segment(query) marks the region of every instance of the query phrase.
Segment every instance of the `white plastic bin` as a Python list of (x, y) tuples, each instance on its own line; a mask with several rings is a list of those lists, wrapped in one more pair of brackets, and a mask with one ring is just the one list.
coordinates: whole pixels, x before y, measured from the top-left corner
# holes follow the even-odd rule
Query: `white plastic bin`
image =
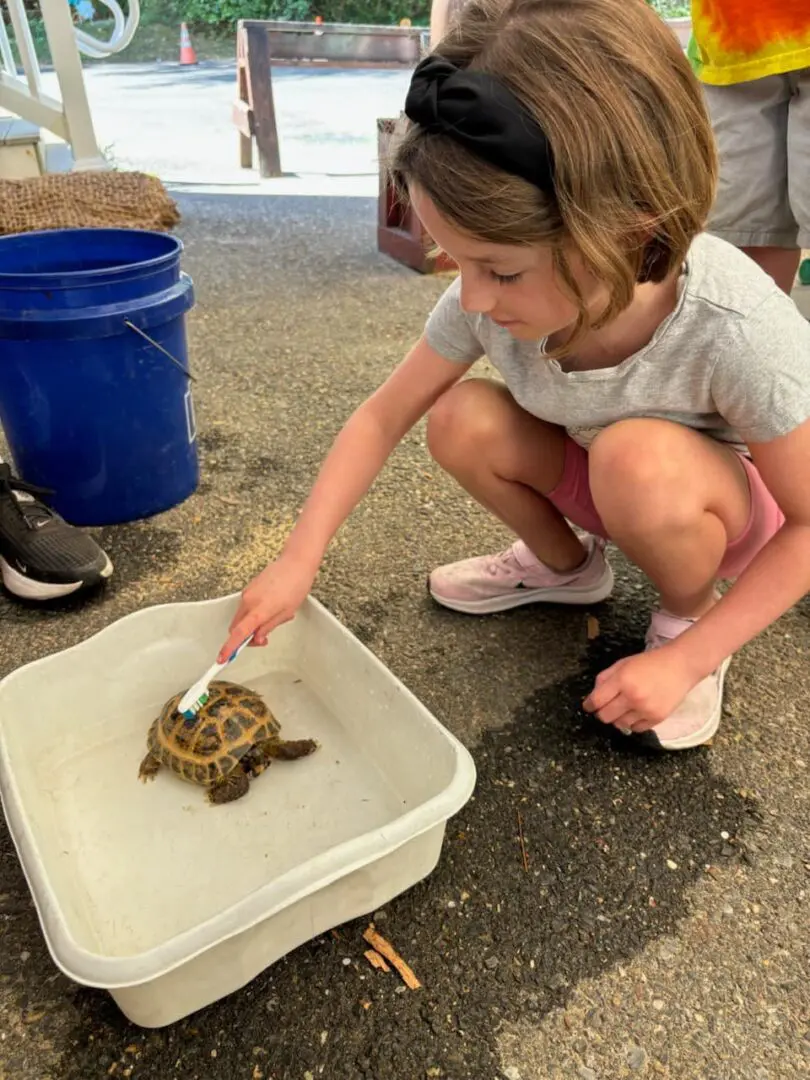
[(283, 738), (314, 737), (321, 745), (313, 755), (295, 762), (275, 762), (236, 802), (212, 807), (204, 790), (163, 769), (150, 784), (136, 779), (149, 725), (167, 698), (199, 677), (221, 645), (239, 598), (234, 596), (198, 603), (162, 605), (129, 615), (79, 645), (20, 668), (0, 682), (0, 797), (54, 963), (74, 981), (108, 990), (128, 1018), (144, 1027), (168, 1025), (237, 989), (293, 948), (345, 921), (369, 913), (428, 875), (438, 862), (447, 820), (467, 802), (476, 781), (472, 756), (382, 664), (318, 602), (310, 598), (293, 621), (275, 631), (265, 649), (246, 649), (224, 675), (261, 692), (282, 726)]

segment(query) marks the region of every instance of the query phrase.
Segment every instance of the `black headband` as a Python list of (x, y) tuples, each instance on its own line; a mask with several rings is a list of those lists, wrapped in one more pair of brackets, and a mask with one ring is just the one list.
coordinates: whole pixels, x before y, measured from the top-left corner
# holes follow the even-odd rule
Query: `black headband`
[(545, 133), (513, 94), (503, 84), (484, 72), (458, 68), (440, 55), (430, 55), (420, 62), (414, 71), (405, 103), (405, 112), (408, 118), (428, 132), (445, 134), (493, 165), (524, 179), (546, 193), (554, 193), (552, 154)]

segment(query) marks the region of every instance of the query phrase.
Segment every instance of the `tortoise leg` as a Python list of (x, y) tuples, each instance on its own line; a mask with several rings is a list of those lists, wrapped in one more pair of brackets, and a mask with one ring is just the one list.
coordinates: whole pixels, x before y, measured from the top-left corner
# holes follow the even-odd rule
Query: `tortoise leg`
[(309, 739), (299, 740), (281, 740), (274, 736), (258, 743), (242, 760), (243, 765), (252, 776), (257, 776), (269, 766), (272, 760), (294, 760), (309, 755), (319, 747), (315, 741)]
[(161, 767), (161, 763), (157, 757), (150, 751), (146, 755), (140, 764), (138, 778), (143, 782), (153, 779)]
[(258, 744), (253, 747), (244, 755), (240, 761), (240, 766), (250, 778), (256, 778), (269, 767), (270, 761), (262, 753), (260, 748), (262, 744)]
[(208, 793), (208, 801), (216, 806), (233, 801), (247, 794), (249, 787), (249, 777), (241, 767), (237, 767), (226, 776), (220, 779), (210, 786)]
[(318, 743), (312, 739), (286, 740), (276, 738), (267, 740), (263, 747), (267, 746), (265, 751), (269, 757), (284, 760), (295, 760), (309, 755), (318, 749)]

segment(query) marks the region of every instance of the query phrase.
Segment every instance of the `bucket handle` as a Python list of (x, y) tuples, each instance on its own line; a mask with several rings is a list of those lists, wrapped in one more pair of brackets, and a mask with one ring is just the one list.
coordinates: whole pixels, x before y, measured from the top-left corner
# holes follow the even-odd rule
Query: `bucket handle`
[(158, 343), (146, 333), (129, 320), (124, 320), (124, 325), (139, 335), (143, 338), (156, 349), (164, 355), (191, 381), (196, 381), (195, 376), (174, 357), (171, 353)]

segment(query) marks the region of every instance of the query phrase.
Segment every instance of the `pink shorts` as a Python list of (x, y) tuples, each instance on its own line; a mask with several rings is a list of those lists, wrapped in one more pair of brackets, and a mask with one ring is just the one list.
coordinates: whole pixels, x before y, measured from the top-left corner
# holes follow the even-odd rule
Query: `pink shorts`
[[(740, 458), (748, 478), (751, 504), (748, 522), (741, 535), (729, 544), (718, 572), (718, 578), (733, 579), (739, 576), (761, 549), (781, 527), (785, 519), (776, 501), (766, 486), (753, 462), (741, 453)], [(563, 475), (557, 485), (547, 497), (569, 521), (590, 533), (609, 538), (592, 498), (589, 481), (588, 451), (567, 436)]]

